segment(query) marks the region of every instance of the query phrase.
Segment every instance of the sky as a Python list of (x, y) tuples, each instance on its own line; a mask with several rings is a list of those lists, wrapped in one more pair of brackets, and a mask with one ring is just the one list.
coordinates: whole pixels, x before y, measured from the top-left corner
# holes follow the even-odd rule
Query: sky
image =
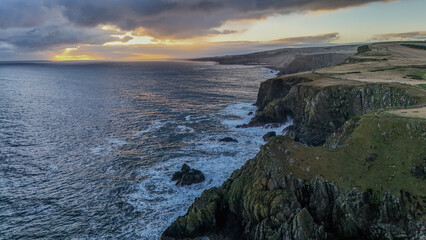
[(70, 61), (79, 60), (103, 60), (122, 61), (155, 60), (239, 54), (288, 47), (314, 46), (383, 41), (408, 40), (426, 41), (426, 0), (420, 0), (0, 0), (0, 61), (35, 60)]

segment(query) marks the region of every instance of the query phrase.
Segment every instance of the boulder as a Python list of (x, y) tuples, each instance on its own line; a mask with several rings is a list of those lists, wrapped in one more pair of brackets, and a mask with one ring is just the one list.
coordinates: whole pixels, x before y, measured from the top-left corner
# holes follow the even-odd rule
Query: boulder
[(195, 169), (191, 169), (187, 164), (183, 164), (180, 171), (174, 173), (172, 177), (172, 181), (177, 181), (176, 185), (180, 186), (189, 185), (202, 182), (206, 179), (205, 178), (204, 174), (200, 171)]
[(263, 136), (263, 140), (266, 142), (268, 142), (271, 138), (276, 136), (276, 132), (272, 131), (267, 133)]
[(239, 141), (235, 139), (230, 137), (226, 137), (221, 139), (220, 138), (219, 142), (237, 142)]

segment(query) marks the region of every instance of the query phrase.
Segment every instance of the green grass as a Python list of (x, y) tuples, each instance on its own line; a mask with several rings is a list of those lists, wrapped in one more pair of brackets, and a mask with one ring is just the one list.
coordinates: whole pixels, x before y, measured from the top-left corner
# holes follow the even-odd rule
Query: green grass
[(426, 89), (426, 84), (421, 84), (417, 85), (419, 86)]
[[(278, 138), (276, 149), (280, 145), (291, 146), (292, 153), (288, 155), (281, 154), (281, 160), (286, 164), (286, 168), (297, 178), (309, 180), (321, 175), (327, 180), (345, 188), (351, 188), (355, 187), (361, 190), (371, 189), (378, 194), (382, 194), (386, 191), (390, 190), (396, 193), (400, 190), (406, 191), (416, 195), (424, 196), (426, 185), (424, 180), (415, 178), (410, 172), (411, 168), (416, 165), (422, 165), (426, 156), (426, 140), (424, 136), (426, 125), (426, 119), (410, 119), (371, 113), (364, 116), (358, 121), (354, 130), (347, 138), (346, 145), (335, 150), (324, 147), (314, 147), (306, 146), (296, 143), (285, 137)], [(377, 154), (377, 158), (372, 163), (365, 160), (369, 154)], [(290, 165), (290, 159), (294, 159), (294, 163)], [(275, 155), (280, 155), (277, 151)]]
[(426, 80), (426, 71), (417, 71), (419, 72), (415, 72), (407, 75), (406, 77), (408, 77), (415, 80)]
[(426, 50), (426, 46), (411, 44), (400, 44), (403, 46), (415, 49)]

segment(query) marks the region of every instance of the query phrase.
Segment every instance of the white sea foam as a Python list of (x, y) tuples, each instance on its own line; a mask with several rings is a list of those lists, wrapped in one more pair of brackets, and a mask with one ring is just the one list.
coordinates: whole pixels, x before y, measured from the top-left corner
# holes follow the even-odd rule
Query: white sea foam
[(153, 121), (150, 126), (149, 126), (145, 129), (141, 131), (140, 131), (137, 133), (133, 135), (136, 136), (140, 137), (147, 133), (149, 133), (153, 131), (153, 130), (157, 130), (164, 126), (165, 123), (163, 121), (157, 120), (159, 121)]
[(178, 133), (193, 133), (196, 131), (192, 128), (187, 126), (179, 125), (178, 124), (177, 129)]
[(107, 138), (106, 140), (114, 147), (119, 147), (125, 145), (127, 142), (125, 140), (117, 138)]
[[(180, 150), (187, 155), (171, 158), (166, 157), (163, 161), (152, 167), (144, 169), (140, 174), (144, 180), (137, 185), (137, 191), (129, 197), (129, 202), (141, 212), (150, 216), (150, 219), (141, 219), (140, 225), (146, 227), (139, 233), (142, 239), (158, 239), (164, 229), (175, 219), (185, 213), (195, 198), (199, 196), (203, 190), (220, 185), (230, 176), (233, 171), (239, 168), (248, 160), (256, 155), (261, 145), (265, 143), (261, 137), (268, 132), (274, 131), (278, 134), (282, 134), (282, 132), (291, 122), (286, 123), (276, 128), (255, 127), (251, 128), (236, 128), (237, 125), (248, 123), (251, 117), (248, 113), (256, 111), (256, 107), (249, 103), (235, 103), (208, 117), (219, 124), (219, 130), (209, 131), (204, 134), (198, 132), (185, 141), (186, 145)], [(183, 163), (187, 163), (191, 167), (202, 171), (207, 179), (202, 183), (178, 188), (170, 179), (174, 172), (178, 171)], [(175, 133), (189, 132), (194, 133), (194, 129), (184, 125), (177, 125)], [(208, 118), (206, 116), (189, 115), (185, 119), (186, 123)], [(223, 137), (231, 137), (237, 139), (237, 143), (218, 142)], [(162, 125), (157, 123), (147, 129), (152, 130)]]
[(104, 143), (91, 148), (90, 149), (91, 153), (98, 156), (107, 156), (111, 154), (113, 150), (119, 148), (127, 143), (125, 140), (118, 138), (113, 137), (109, 137), (105, 139), (106, 142)]
[(110, 153), (112, 149), (112, 147), (108, 145), (100, 145), (95, 147), (94, 147), (90, 149), (92, 153), (93, 154), (99, 156), (108, 156)]

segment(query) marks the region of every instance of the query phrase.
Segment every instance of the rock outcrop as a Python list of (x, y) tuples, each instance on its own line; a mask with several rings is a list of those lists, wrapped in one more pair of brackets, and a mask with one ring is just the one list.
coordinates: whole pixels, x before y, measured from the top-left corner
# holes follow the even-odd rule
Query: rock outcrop
[(276, 133), (277, 132), (272, 131), (267, 133), (263, 136), (263, 140), (266, 142), (267, 142), (273, 137), (277, 136)]
[(343, 63), (351, 56), (357, 53), (357, 49), (358, 45), (345, 45), (341, 46), (312, 47), (302, 48), (286, 48), (240, 55), (231, 55), (223, 56), (191, 59), (197, 61), (213, 61), (222, 64), (255, 65), (262, 65), (279, 71), (279, 75), (294, 73), (312, 70)]
[(220, 138), (219, 142), (237, 142), (239, 141), (235, 139), (230, 137), (226, 137), (221, 139)]
[(323, 54), (302, 54), (295, 56), (294, 60), (291, 62), (284, 68), (279, 72), (279, 75), (283, 75), (296, 73), (313, 70), (325, 67), (343, 63), (348, 59), (348, 58), (354, 54), (340, 53), (325, 53)]
[[(296, 142), (287, 137), (278, 136), (265, 145), (254, 159), (250, 160), (240, 169), (235, 171), (229, 179), (220, 187), (205, 191), (192, 205), (185, 216), (179, 217), (163, 234), (162, 239), (182, 239), (208, 236), (212, 239), (287, 239), (291, 240), (314, 239), (419, 239), (426, 237), (424, 180), (411, 176), (412, 167), (422, 163), (425, 154), (426, 130), (426, 120), (401, 119), (376, 113), (359, 118), (356, 126), (350, 133), (343, 146), (331, 151), (328, 147), (309, 147)], [(364, 159), (373, 152), (378, 153), (372, 164)], [(407, 131), (407, 124), (411, 129)]]
[[(426, 195), (425, 191), (426, 127), (426, 89), (413, 80), (401, 84), (393, 82), (408, 72), (424, 69), (424, 56), (394, 43), (360, 47), (357, 54), (342, 65), (307, 73), (275, 78), (261, 84), (256, 105), (258, 109), (252, 121), (243, 127), (284, 122), (291, 118), (295, 124), (284, 130), (287, 136), (273, 137), (260, 151), (256, 157), (250, 160), (240, 169), (236, 170), (222, 186), (204, 191), (194, 202), (186, 214), (171, 224), (162, 235), (162, 239), (195, 239), (207, 236), (211, 239), (290, 240), (312, 240), (365, 239), (369, 240), (426, 239)], [(393, 53), (386, 50), (393, 47)]]
[(254, 118), (248, 126), (254, 126), (274, 122), (284, 122), (291, 118), (293, 119), (295, 140), (311, 145), (322, 145), (331, 134), (335, 132), (347, 121), (352, 117), (361, 115), (376, 109), (396, 107), (404, 107), (416, 104), (418, 100), (415, 95), (409, 93), (406, 86), (394, 83), (368, 83), (341, 81), (336, 81), (331, 84), (328, 79), (319, 80), (315, 80), (316, 76), (305, 74), (306, 75), (293, 76), (271, 79), (262, 83), (259, 91), (257, 103), (258, 109)]
[(205, 178), (204, 174), (200, 171), (195, 169), (191, 169), (187, 164), (183, 164), (180, 171), (174, 173), (171, 180), (176, 181), (176, 185), (181, 186), (189, 185), (202, 182), (206, 179)]

